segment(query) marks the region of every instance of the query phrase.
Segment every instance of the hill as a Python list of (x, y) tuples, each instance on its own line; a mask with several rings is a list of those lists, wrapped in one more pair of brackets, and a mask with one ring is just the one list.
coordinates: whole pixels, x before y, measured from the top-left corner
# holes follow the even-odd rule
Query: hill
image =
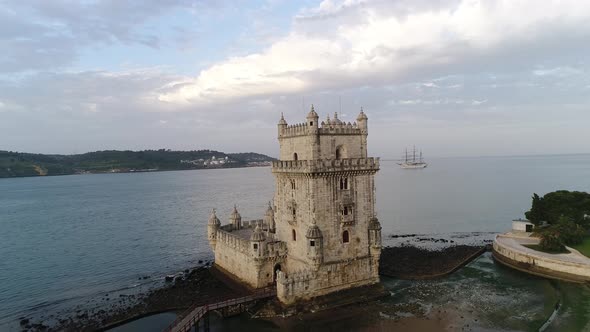
[(227, 153), (210, 150), (186, 151), (176, 151), (162, 149), (158, 150), (130, 151), (122, 151), (110, 150), (71, 155), (54, 155), (38, 154), (4, 151), (0, 151), (0, 178), (13, 177), (63, 175), (74, 174), (120, 172), (135, 172), (213, 168), (224, 168), (262, 166), (269, 165), (273, 158), (262, 154), (254, 153)]

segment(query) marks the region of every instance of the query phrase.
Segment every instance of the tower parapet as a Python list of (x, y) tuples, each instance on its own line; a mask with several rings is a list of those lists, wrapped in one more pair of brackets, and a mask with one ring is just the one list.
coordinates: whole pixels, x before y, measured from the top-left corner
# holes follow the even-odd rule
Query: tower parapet
[(380, 159), (371, 157), (369, 158), (354, 158), (335, 160), (284, 160), (272, 161), (272, 173), (320, 173), (343, 172), (367, 172), (374, 173), (378, 171), (380, 167)]

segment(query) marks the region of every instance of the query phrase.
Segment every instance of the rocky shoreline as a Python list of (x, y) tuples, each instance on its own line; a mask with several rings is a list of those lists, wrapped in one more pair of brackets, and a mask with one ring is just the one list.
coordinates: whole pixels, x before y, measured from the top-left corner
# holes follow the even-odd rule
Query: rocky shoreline
[[(90, 331), (105, 330), (118, 326), (135, 319), (157, 313), (171, 311), (182, 312), (193, 304), (208, 303), (230, 298), (241, 295), (240, 291), (230, 287), (213, 275), (210, 262), (206, 262), (206, 265), (186, 270), (183, 276), (178, 276), (171, 282), (164, 287), (153, 290), (146, 294), (130, 295), (120, 295), (109, 300), (110, 305), (106, 308), (95, 310), (77, 310), (67, 317), (55, 318), (56, 323), (51, 324), (43, 320), (36, 321), (22, 317), (20, 323), (22, 331)], [(110, 294), (106, 294), (107, 299)]]
[[(209, 261), (205, 265), (184, 271), (184, 277), (177, 277), (167, 286), (150, 291), (146, 294), (130, 295), (120, 295), (116, 298), (111, 299), (109, 308), (94, 310), (77, 310), (67, 317), (57, 318), (55, 324), (50, 324), (42, 320), (34, 321), (24, 318), (20, 321), (22, 330), (31, 332), (42, 331), (88, 331), (105, 330), (145, 316), (162, 312), (173, 311), (180, 313), (192, 305), (209, 303), (243, 295), (249, 290), (237, 286), (220, 277)], [(435, 251), (406, 245), (395, 247), (385, 247), (382, 252), (380, 273), (392, 277), (404, 279), (422, 279), (445, 275), (454, 271), (482, 251), (483, 246), (476, 246), (458, 245)]]
[(383, 248), (380, 259), (380, 274), (383, 275), (396, 278), (413, 280), (422, 279), (430, 279), (444, 276), (453, 272), (481, 254), (487, 250), (487, 246), (459, 245), (452, 246), (437, 250), (430, 250), (413, 246), (405, 245), (394, 247), (387, 247)]

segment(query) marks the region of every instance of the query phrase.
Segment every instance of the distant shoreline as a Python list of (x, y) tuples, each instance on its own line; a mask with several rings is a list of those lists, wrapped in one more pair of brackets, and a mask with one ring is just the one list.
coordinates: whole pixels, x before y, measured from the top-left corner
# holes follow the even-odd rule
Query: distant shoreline
[(177, 171), (191, 171), (214, 170), (245, 168), (270, 167), (271, 165), (270, 163), (265, 165), (247, 165), (215, 167), (194, 168), (178, 169), (165, 169), (143, 170), (124, 170), (112, 172), (106, 171), (89, 171), (74, 173), (64, 174), (28, 175), (16, 176), (12, 176), (4, 177), (0, 176), (0, 180), (4, 179), (25, 178), (52, 177), (62, 176), (83, 175), (92, 175), (115, 174), (152, 173), (168, 172)]
[(109, 150), (92, 152), (76, 155), (49, 155), (4, 151), (0, 151), (0, 178), (30, 177), (83, 174), (128, 173), (202, 169), (234, 168), (268, 166), (276, 159), (266, 155), (252, 152), (240, 153), (227, 153), (211, 150), (185, 151), (176, 151), (161, 149), (160, 150), (126, 151)]

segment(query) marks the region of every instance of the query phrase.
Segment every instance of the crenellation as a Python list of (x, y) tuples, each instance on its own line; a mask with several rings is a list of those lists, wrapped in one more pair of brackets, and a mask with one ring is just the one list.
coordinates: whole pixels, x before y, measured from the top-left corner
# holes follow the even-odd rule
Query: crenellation
[(354, 158), (335, 160), (326, 159), (312, 160), (278, 160), (272, 162), (272, 172), (275, 173), (283, 172), (290, 173), (315, 173), (338, 172), (364, 171), (375, 172), (379, 170), (379, 165), (380, 159), (371, 157), (369, 158)]

